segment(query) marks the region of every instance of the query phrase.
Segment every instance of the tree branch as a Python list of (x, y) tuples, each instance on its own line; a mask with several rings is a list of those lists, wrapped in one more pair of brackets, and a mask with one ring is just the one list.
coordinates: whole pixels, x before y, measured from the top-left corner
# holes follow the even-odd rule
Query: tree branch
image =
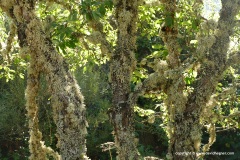
[[(64, 1), (60, 0), (47, 0), (47, 2), (51, 3), (55, 3), (62, 6), (70, 11), (72, 10), (73, 7), (74, 6)], [(75, 3), (77, 4), (76, 1)], [(43, 1), (43, 2), (44, 2), (45, 1)], [(41, 0), (41, 1), (42, 1), (42, 0)]]
[(133, 92), (130, 94), (129, 98), (129, 102), (131, 106), (134, 106), (136, 103), (139, 96), (144, 94), (145, 93), (156, 89), (159, 90), (165, 90), (167, 87), (168, 80), (167, 79), (164, 75), (158, 72), (157, 72), (150, 74), (149, 77), (142, 82), (138, 83), (135, 87)]
[(10, 54), (12, 48), (12, 44), (14, 40), (14, 38), (16, 34), (16, 27), (14, 23), (11, 23), (10, 26), (10, 31), (7, 39), (7, 43), (5, 44), (7, 44), (6, 48), (2, 51), (2, 53), (4, 60), (6, 60), (10, 65), (11, 61)]
[[(42, 22), (35, 13), (35, 6), (32, 0), (19, 0), (18, 3), (14, 0), (4, 1), (0, 1), (0, 6), (3, 11), (7, 13), (7, 15), (11, 16), (17, 27), (19, 43), (20, 47), (28, 50), (31, 57), (30, 62), (31, 67), (28, 71), (28, 88), (26, 91), (28, 105), (27, 103), (26, 107), (34, 109), (34, 113), (31, 109), (28, 113), (30, 120), (29, 128), (35, 127), (34, 132), (30, 132), (30, 139), (35, 141), (28, 142), (33, 146), (31, 155), (35, 155), (29, 159), (46, 159), (43, 154), (50, 154), (58, 158), (58, 154), (54, 154), (53, 150), (47, 148), (41, 149), (44, 153), (41, 155), (42, 152), (39, 152), (38, 148), (42, 148), (39, 135), (40, 135), (37, 126), (37, 122), (35, 112), (37, 113), (37, 106), (31, 101), (36, 100), (37, 92), (37, 86), (36, 81), (40, 73), (44, 72), (51, 96), (53, 115), (53, 119), (56, 124), (58, 143), (57, 145), (60, 149), (61, 159), (88, 159), (86, 155), (86, 146), (85, 137), (87, 133), (86, 127), (88, 126), (85, 115), (85, 110), (84, 99), (75, 78), (70, 71), (68, 65), (62, 56), (58, 54), (52, 42), (44, 32)], [(35, 148), (36, 143), (39, 147)], [(34, 124), (30, 123), (34, 122)], [(34, 133), (38, 132), (38, 134)]]
[(111, 56), (113, 52), (113, 49), (111, 45), (107, 40), (106, 34), (104, 33), (103, 28), (103, 24), (101, 22), (94, 20), (90, 22), (89, 21), (89, 25), (93, 30), (93, 32), (87, 39), (94, 44), (98, 44), (102, 45), (100, 46), (102, 53), (103, 54), (107, 54), (105, 55)]
[(154, 6), (158, 6), (162, 3), (158, 0), (153, 0), (151, 1), (144, 1), (143, 4), (145, 6), (153, 7)]
[(203, 147), (203, 152), (205, 152), (209, 151), (210, 147), (216, 140), (216, 129), (215, 124), (210, 124), (208, 128), (207, 129), (207, 130), (209, 134), (209, 140), (207, 145), (206, 143)]
[(236, 117), (240, 117), (240, 111), (237, 111), (233, 113), (228, 115), (229, 116), (223, 116), (223, 118), (228, 119)]
[[(111, 56), (109, 55), (111, 55), (113, 51), (113, 47), (111, 45), (107, 40), (105, 33), (99, 31), (95, 31), (89, 35), (83, 33), (75, 32), (74, 35), (77, 39), (78, 38), (82, 39), (82, 44), (85, 38), (88, 42), (89, 42), (95, 45), (100, 44), (100, 48), (103, 55)], [(90, 49), (89, 45), (85, 42), (84, 47), (88, 50)]]
[(229, 67), (237, 64), (240, 63), (240, 52), (238, 51), (236, 52), (235, 52), (231, 54), (230, 55), (230, 56), (227, 61), (226, 66), (227, 69)]
[[(216, 86), (226, 68), (227, 58), (227, 53), (230, 41), (230, 37), (233, 33), (233, 29), (235, 26), (234, 19), (239, 10), (239, 4), (235, 1), (228, 2), (223, 0), (222, 3), (222, 8), (220, 12), (220, 16), (219, 21), (214, 33), (214, 37), (213, 41), (214, 41), (209, 49), (209, 54), (207, 55), (198, 72), (197, 80), (194, 84), (194, 90), (188, 99), (188, 105), (185, 114), (191, 114), (195, 112), (197, 113), (201, 111), (208, 101), (211, 96), (215, 91)], [(202, 45), (198, 46), (201, 47)]]

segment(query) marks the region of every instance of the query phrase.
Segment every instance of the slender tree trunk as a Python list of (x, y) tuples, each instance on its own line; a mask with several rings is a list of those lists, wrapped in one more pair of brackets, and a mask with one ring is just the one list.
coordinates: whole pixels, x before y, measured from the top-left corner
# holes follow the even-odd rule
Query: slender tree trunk
[(59, 154), (58, 153), (53, 151), (50, 147), (46, 147), (43, 142), (42, 139), (42, 134), (38, 126), (38, 107), (37, 100), (39, 88), (40, 84), (39, 85), (40, 75), (40, 71), (36, 64), (37, 64), (37, 58), (32, 56), (28, 70), (28, 74), (27, 87), (25, 94), (27, 102), (26, 103), (27, 114), (29, 126), (29, 135), (30, 133), (29, 146), (30, 152), (31, 154), (29, 158), (31, 160), (47, 160), (47, 155), (51, 156), (56, 159), (61, 159)]
[[(46, 37), (45, 32), (44, 34), (42, 23), (34, 13), (35, 1), (33, 0), (18, 0), (20, 1), (11, 0), (9, 1), (1, 1), (0, 5), (3, 11), (7, 13), (13, 20), (17, 27), (19, 44), (23, 51), (28, 52), (33, 60), (30, 61), (30, 65), (34, 65), (35, 69), (31, 68), (28, 70), (29, 74), (28, 87), (27, 93), (31, 94), (31, 92), (37, 84), (33, 84), (31, 80), (35, 81), (36, 78), (32, 79), (32, 74), (37, 71), (45, 74), (49, 87), (51, 98), (54, 120), (56, 124), (57, 128), (58, 146), (60, 150), (61, 159), (66, 160), (77, 160), (88, 159), (86, 156), (86, 146), (85, 137), (87, 133), (86, 126), (87, 128), (87, 123), (85, 115), (85, 107), (83, 103), (84, 99), (77, 84), (75, 79), (70, 72), (67, 64), (62, 57), (56, 51), (50, 39)], [(38, 130), (37, 126), (37, 119), (30, 124)], [(31, 119), (36, 118), (36, 113), (28, 113)], [(37, 155), (38, 150), (33, 149), (31, 155)], [(34, 107), (34, 103), (28, 103), (28, 108)], [(29, 132), (32, 139), (34, 135), (32, 132), (38, 133), (33, 130)], [(29, 95), (32, 99), (36, 98), (36, 93), (35, 96)], [(29, 102), (32, 100), (26, 99)], [(36, 141), (41, 140), (37, 138)]]
[(132, 160), (139, 159), (139, 155), (134, 140), (134, 132), (133, 113), (134, 115), (133, 107), (129, 101), (130, 89), (130, 85), (132, 73), (135, 67), (135, 57), (134, 53), (136, 40), (136, 29), (138, 1), (136, 0), (118, 0), (114, 1), (116, 9), (116, 18), (118, 26), (117, 40), (117, 44), (116, 49), (113, 54), (111, 58), (111, 79), (113, 95), (113, 101), (112, 99), (113, 106), (110, 112), (110, 118), (114, 127), (115, 144), (117, 149), (118, 157), (119, 160)]

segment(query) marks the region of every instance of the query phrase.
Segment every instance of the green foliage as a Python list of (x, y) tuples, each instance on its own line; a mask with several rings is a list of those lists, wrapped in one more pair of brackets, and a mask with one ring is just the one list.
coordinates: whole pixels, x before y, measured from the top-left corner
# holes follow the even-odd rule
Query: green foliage
[(153, 147), (149, 145), (145, 146), (143, 145), (139, 145), (138, 150), (139, 151), (141, 155), (145, 157), (146, 156), (156, 156), (154, 152), (154, 151)]
[(14, 78), (14, 76), (15, 70), (14, 70), (10, 68), (9, 69), (9, 65), (4, 65), (6, 66), (0, 65), (0, 72), (1, 70), (0, 78), (5, 78), (8, 83), (9, 80), (13, 80)]
[(81, 8), (81, 14), (85, 15), (86, 20), (90, 21), (95, 20), (99, 20), (99, 19), (104, 17), (106, 13), (106, 10), (109, 9), (111, 10), (113, 8), (113, 4), (112, 0), (98, 1), (88, 0), (84, 0), (82, 3), (80, 10)]
[(191, 85), (195, 80), (197, 76), (197, 72), (191, 69), (187, 72), (189, 73), (186, 73), (185, 79), (185, 83), (188, 85)]
[(12, 159), (16, 160), (21, 159), (26, 159), (29, 154), (26, 146), (28, 146), (28, 133), (25, 118), (26, 111), (25, 110), (25, 104), (24, 95), (25, 85), (25, 81), (19, 78), (16, 78), (8, 83), (4, 83), (5, 81), (4, 79), (0, 79), (0, 147), (0, 159)]
[(170, 13), (166, 15), (165, 22), (165, 26), (169, 27), (173, 27), (174, 25), (174, 19), (172, 15), (170, 14), (172, 13)]
[(160, 98), (156, 98), (156, 94), (155, 96), (150, 96), (140, 97), (138, 101), (137, 106), (134, 107), (135, 115), (135, 121), (136, 135), (139, 140), (139, 144), (138, 149), (142, 156), (150, 156), (161, 157), (161, 158), (165, 157), (165, 155), (167, 151), (168, 139), (164, 129), (159, 126), (163, 124), (163, 122), (160, 117), (161, 117), (160, 109), (158, 106), (161, 102)]
[[(103, 152), (101, 148), (100, 149), (101, 144), (109, 141), (113, 141), (113, 136), (111, 135), (112, 127), (109, 122), (107, 112), (110, 107), (111, 98), (111, 94), (110, 87), (107, 80), (108, 67), (105, 65), (98, 66), (98, 65), (91, 63), (87, 63), (87, 65), (76, 70), (76, 77), (81, 87), (81, 90), (85, 98), (85, 102), (87, 110), (87, 117), (89, 125), (88, 130), (87, 142), (88, 154), (91, 159), (110, 159), (108, 152)], [(115, 153), (116, 152), (112, 151), (114, 156), (115, 158)]]
[[(225, 159), (226, 160), (235, 160), (239, 159), (240, 153), (239, 154), (240, 144), (236, 142), (239, 142), (240, 138), (240, 133), (239, 129), (233, 129), (231, 130), (227, 130), (219, 132), (217, 132), (217, 140), (211, 147), (209, 152), (234, 152), (234, 155), (218, 155), (210, 156), (210, 155), (205, 157), (206, 159), (219, 160)], [(203, 136), (203, 142), (206, 142), (208, 138), (208, 135), (205, 133)]]
[(114, 33), (109, 32), (110, 26), (108, 22), (106, 21), (105, 16), (112, 9), (113, 5), (111, 0), (102, 1), (100, 2), (90, 0), (82, 1), (81, 5), (75, 2), (71, 2), (65, 4), (47, 3), (41, 2), (39, 5), (38, 13), (44, 21), (45, 25), (44, 30), (49, 37), (53, 42), (57, 49), (59, 53), (63, 55), (70, 65), (71, 70), (73, 71), (79, 66), (85, 65), (87, 61), (94, 61), (94, 63), (101, 64), (106, 62), (106, 58), (101, 55), (100, 47), (90, 43), (88, 39), (91, 35), (92, 31), (92, 27), (89, 27), (91, 22), (102, 19), (101, 20), (104, 25), (103, 27), (103, 31), (110, 35), (109, 39), (113, 44), (114, 40), (112, 41)]
[(143, 37), (147, 36), (148, 39), (151, 39), (151, 37), (157, 36), (159, 31), (160, 27), (164, 20), (163, 19), (162, 7), (160, 6), (155, 6), (151, 7), (147, 6), (140, 6), (139, 9), (139, 14), (138, 29), (138, 33)]
[(46, 81), (44, 76), (42, 75), (40, 78), (40, 82), (41, 84), (40, 89), (38, 95), (38, 102), (39, 110), (38, 117), (40, 122), (39, 124), (39, 128), (42, 133), (43, 138), (45, 146), (49, 146), (55, 150), (58, 148), (56, 148), (57, 140), (55, 136), (56, 132), (56, 126), (53, 119), (53, 115), (51, 105), (51, 99), (50, 94), (48, 91), (48, 85)]
[(21, 77), (19, 78), (24, 79), (24, 73), (26, 69), (27, 63), (23, 59), (19, 58), (17, 54), (12, 56), (13, 57), (13, 61), (12, 64), (4, 63), (0, 64), (0, 79), (5, 79), (6, 82), (13, 80), (14, 80), (15, 77)]
[(11, 23), (12, 23), (9, 18), (0, 11), (0, 31), (1, 29), (0, 38), (0, 53), (1, 51), (0, 58), (0, 79), (5, 79), (6, 81), (7, 82), (13, 80), (16, 76), (22, 78), (23, 80), (24, 76), (24, 73), (26, 69), (27, 62), (21, 58), (20, 59), (19, 48), (16, 39), (15, 40), (13, 36), (13, 40), (10, 44), (8, 37), (11, 31)]

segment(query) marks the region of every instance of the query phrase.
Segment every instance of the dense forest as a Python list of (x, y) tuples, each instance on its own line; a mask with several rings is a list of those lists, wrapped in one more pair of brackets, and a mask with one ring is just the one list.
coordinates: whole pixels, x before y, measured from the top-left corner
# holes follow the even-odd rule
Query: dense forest
[(0, 160), (7, 160), (113, 160), (156, 160), (160, 159), (181, 160), (236, 160), (240, 158), (240, 59), (239, 44), (240, 0), (107, 0), (0, 0), (0, 142)]

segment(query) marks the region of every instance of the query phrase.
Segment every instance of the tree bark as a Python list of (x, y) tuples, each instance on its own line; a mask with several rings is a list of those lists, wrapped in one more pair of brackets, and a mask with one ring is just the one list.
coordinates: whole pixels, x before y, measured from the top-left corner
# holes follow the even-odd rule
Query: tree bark
[(129, 97), (131, 90), (130, 85), (132, 73), (136, 65), (134, 52), (135, 48), (136, 38), (136, 31), (138, 0), (118, 0), (114, 2), (117, 22), (118, 26), (117, 39), (117, 43), (116, 48), (110, 60), (112, 65), (110, 66), (111, 72), (111, 80), (113, 96), (112, 103), (113, 105), (109, 113), (110, 118), (114, 128), (115, 145), (117, 149), (118, 154), (117, 159), (122, 160), (134, 160), (139, 159), (139, 154), (136, 148), (136, 145), (134, 141), (134, 129), (133, 116), (134, 112), (132, 103), (130, 102)]
[[(63, 58), (56, 51), (50, 39), (45, 35), (42, 23), (34, 13), (35, 1), (33, 0), (21, 0), (17, 1), (13, 0), (7, 1), (5, 0), (0, 2), (0, 6), (4, 12), (12, 18), (17, 27), (19, 44), (22, 49), (30, 54), (31, 58), (30, 65), (34, 65), (36, 69), (30, 68), (29, 73), (34, 73), (37, 69), (37, 71), (45, 74), (51, 96), (51, 100), (54, 118), (57, 128), (58, 146), (60, 150), (61, 159), (66, 160), (77, 160), (88, 159), (86, 155), (86, 146), (85, 137), (87, 133), (86, 126), (87, 128), (87, 123), (85, 115), (85, 106), (83, 102), (84, 100), (76, 81), (74, 77), (70, 72), (67, 64)], [(32, 74), (29, 74), (28, 81), (29, 81), (28, 90), (33, 90), (35, 85), (31, 83)], [(31, 123), (30, 130), (30, 139), (33, 138), (32, 130), (31, 126), (34, 128), (38, 123)], [(32, 150), (32, 155), (36, 155), (37, 150)], [(27, 108), (30, 108), (35, 104), (29, 103)], [(37, 115), (29, 117), (35, 119)], [(36, 98), (36, 94), (32, 98)], [(45, 153), (48, 151), (43, 149)], [(27, 113), (30, 115), (33, 113)]]

